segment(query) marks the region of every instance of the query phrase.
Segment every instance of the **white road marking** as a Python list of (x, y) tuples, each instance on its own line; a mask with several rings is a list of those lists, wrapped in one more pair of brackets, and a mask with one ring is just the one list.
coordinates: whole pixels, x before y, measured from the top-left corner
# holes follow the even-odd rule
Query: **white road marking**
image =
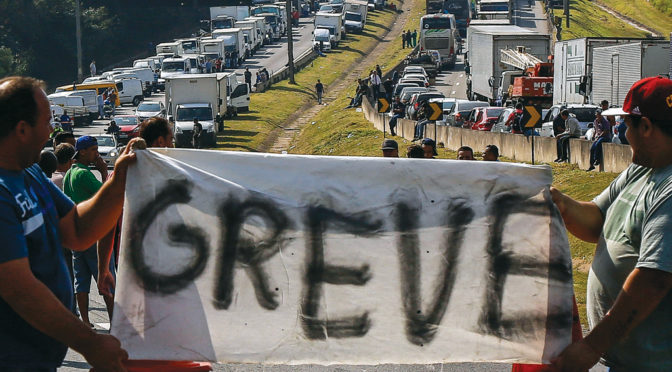
[(106, 323), (93, 323), (97, 326), (106, 330), (110, 330), (110, 323), (108, 322)]

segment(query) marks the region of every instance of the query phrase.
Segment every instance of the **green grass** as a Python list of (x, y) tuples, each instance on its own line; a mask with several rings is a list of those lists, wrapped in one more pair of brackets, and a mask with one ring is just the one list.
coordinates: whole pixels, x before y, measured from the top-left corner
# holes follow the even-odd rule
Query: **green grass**
[(273, 129), (280, 127), (291, 115), (295, 113), (310, 100), (316, 100), (314, 88), (317, 79), (321, 79), (328, 94), (330, 85), (360, 57), (377, 43), (379, 38), (393, 22), (396, 17), (396, 13), (386, 10), (369, 13), (364, 34), (348, 34), (347, 38), (340, 43), (339, 47), (328, 53), (326, 58), (319, 57), (310, 65), (295, 74), (296, 85), (289, 84), (287, 80), (273, 85), (265, 92), (251, 94), (250, 112), (239, 114), (237, 118), (225, 122), (226, 128), (224, 132), (218, 135), (218, 149), (238, 151), (258, 151)]
[[(570, 6), (570, 27), (566, 27), (565, 20), (563, 16), (561, 36), (563, 40), (586, 37), (646, 37), (647, 33), (636, 28), (624, 22), (601, 9), (591, 1), (587, 0), (572, 0)], [(562, 16), (562, 10), (554, 9), (554, 16)], [(609, 5), (613, 1), (621, 1), (619, 0), (609, 0)], [(648, 24), (647, 21), (642, 23)]]
[(630, 18), (653, 29), (666, 38), (669, 38), (670, 32), (672, 32), (672, 2), (668, 0), (666, 1), (659, 1), (660, 9), (653, 5), (650, 1), (644, 0), (601, 0), (605, 5)]

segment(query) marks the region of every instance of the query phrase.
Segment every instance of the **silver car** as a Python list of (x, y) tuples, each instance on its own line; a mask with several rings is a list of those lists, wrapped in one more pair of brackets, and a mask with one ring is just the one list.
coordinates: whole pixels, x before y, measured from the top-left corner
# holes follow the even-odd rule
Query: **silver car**
[(119, 155), (119, 145), (117, 141), (116, 137), (110, 134), (102, 134), (100, 135), (96, 135), (95, 137), (98, 143), (98, 151), (100, 155), (107, 164), (108, 168), (113, 168), (116, 161)]
[(149, 101), (145, 101), (140, 104), (136, 109), (135, 114), (138, 118), (139, 122), (149, 118), (154, 117), (161, 117), (165, 118), (166, 111), (163, 102), (159, 101), (155, 102)]

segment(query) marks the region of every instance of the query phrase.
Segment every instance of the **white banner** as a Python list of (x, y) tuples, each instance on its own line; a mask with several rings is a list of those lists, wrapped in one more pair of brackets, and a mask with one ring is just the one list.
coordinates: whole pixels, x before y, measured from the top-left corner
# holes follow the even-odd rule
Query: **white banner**
[(550, 197), (551, 172), (548, 167), (489, 162), (377, 158), (302, 156), (168, 149), (138, 152), (138, 164), (129, 169), (115, 309), (112, 330), (133, 359), (187, 360), (281, 364), (419, 364), (462, 361), (547, 362), (570, 343), (573, 295), (570, 253), (564, 225)]

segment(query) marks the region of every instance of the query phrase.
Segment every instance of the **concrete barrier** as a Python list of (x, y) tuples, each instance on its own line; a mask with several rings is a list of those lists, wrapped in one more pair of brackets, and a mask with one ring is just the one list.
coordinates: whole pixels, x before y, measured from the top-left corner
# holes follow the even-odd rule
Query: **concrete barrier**
[(603, 143), (603, 167), (605, 172), (620, 172), (628, 167), (631, 163), (632, 155), (632, 151), (629, 145), (616, 144), (612, 143)]
[(579, 139), (570, 139), (570, 162), (578, 165), (582, 169), (588, 169), (590, 165), (590, 147), (592, 146), (592, 142), (587, 140)]

